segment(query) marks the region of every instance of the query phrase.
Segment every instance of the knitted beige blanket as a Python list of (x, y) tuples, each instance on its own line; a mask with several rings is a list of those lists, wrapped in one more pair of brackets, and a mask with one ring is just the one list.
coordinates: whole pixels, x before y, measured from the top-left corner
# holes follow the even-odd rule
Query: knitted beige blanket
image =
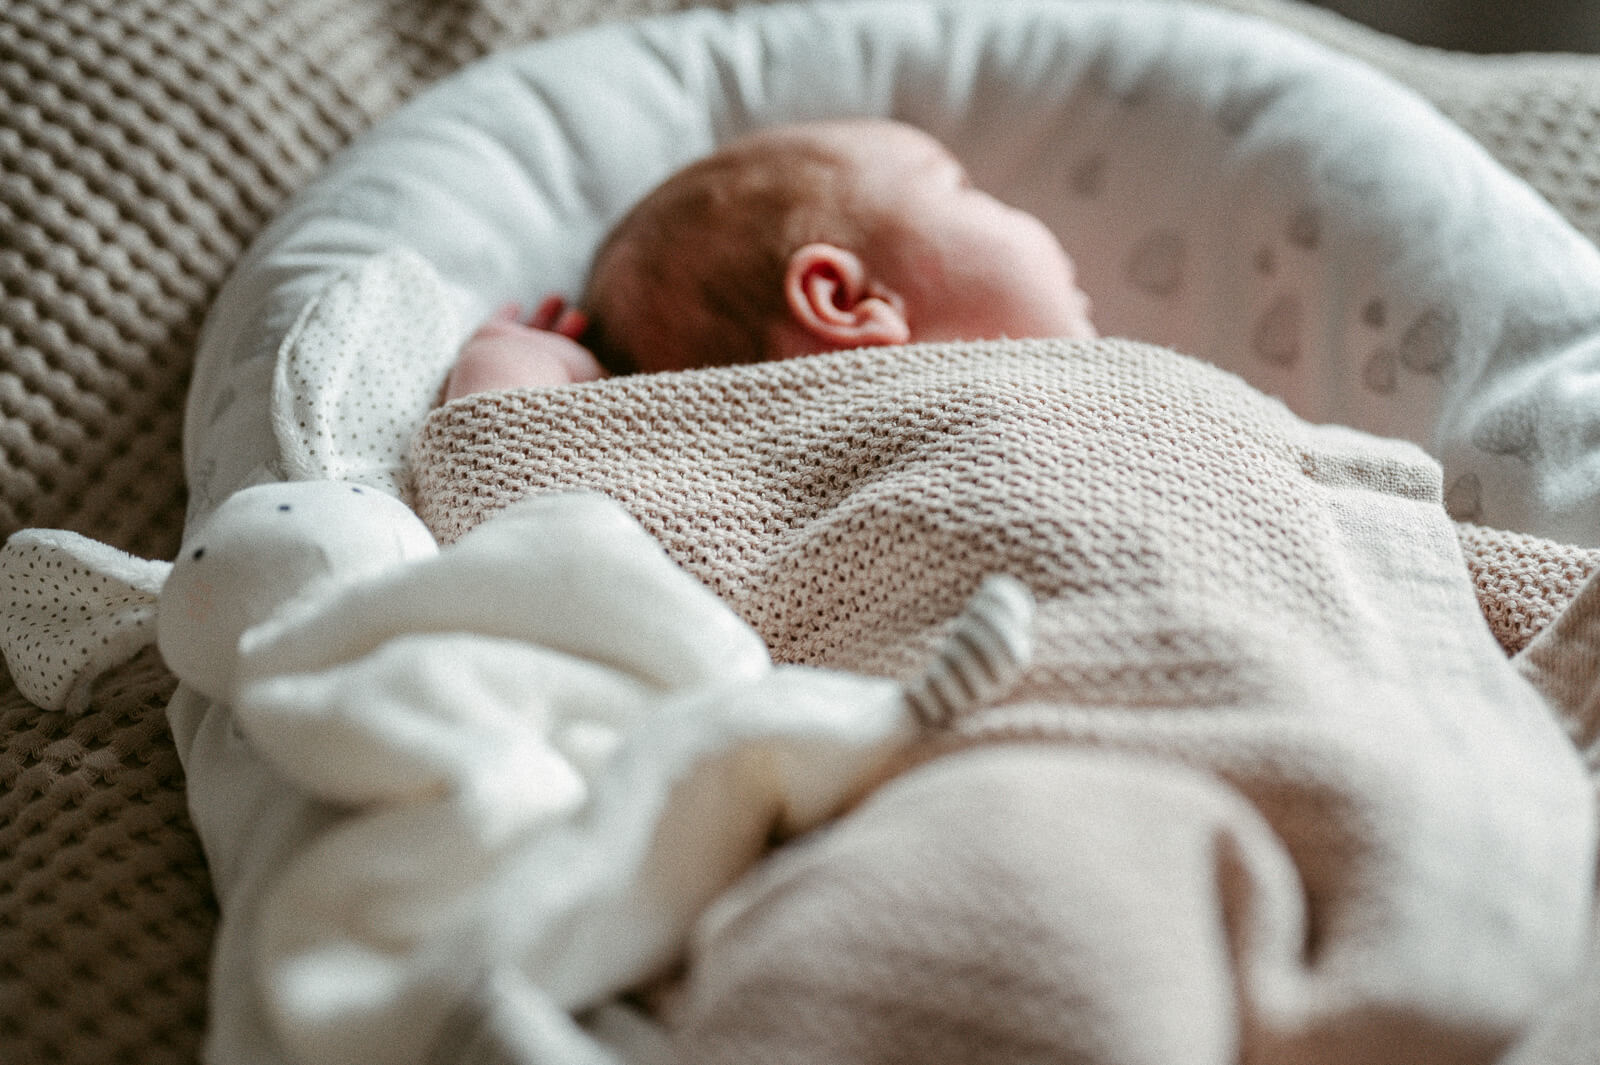
[[(697, 465), (692, 452), (669, 451), (655, 456), (672, 464), (642, 474), (630, 464), (641, 445), (641, 435), (660, 430), (660, 413), (619, 407), (617, 395), (681, 403), (680, 390), (689, 386), (694, 403), (710, 402), (702, 417), (714, 421), (724, 403), (735, 404), (725, 412), (737, 419), (747, 418), (748, 398), (703, 397), (716, 377), (652, 377), (608, 384), (602, 393), (545, 394), (536, 402), (528, 397), (497, 394), (471, 397), (436, 416), (418, 446), (416, 461), (423, 512), (443, 541), (451, 542), (490, 513), (532, 491), (581, 484), (597, 484), (620, 498), (633, 498), (636, 513), (653, 516), (651, 531), (676, 549), (675, 555), (726, 595), (732, 590), (727, 572), (697, 566), (711, 540), (722, 541), (726, 528), (711, 534), (708, 523), (726, 517), (721, 489), (711, 493), (710, 511), (696, 510), (694, 519), (668, 514), (637, 495), (658, 477), (674, 478)], [(1507, 655), (1517, 653), (1571, 601), (1585, 581), (1600, 569), (1600, 552), (1460, 522), (1455, 528), (1484, 618)], [(605, 475), (598, 478), (586, 467), (569, 465), (570, 454), (550, 462), (557, 439), (551, 432), (568, 415), (585, 420), (586, 432), (619, 435), (574, 444), (593, 456), (604, 456)], [(755, 427), (734, 423), (719, 431), (717, 441), (737, 438), (739, 449), (760, 448), (759, 453), (742, 453), (758, 472), (769, 472), (765, 462), (776, 431), (753, 438)], [(875, 445), (888, 437), (894, 420), (886, 420), (858, 443)], [(785, 439), (785, 448), (805, 457), (810, 436)], [(880, 389), (862, 402), (894, 402), (897, 398)], [(770, 639), (785, 622), (773, 617), (761, 631)], [(747, 616), (765, 615), (770, 605), (746, 605)], [(718, 455), (715, 465), (726, 470), (733, 459)], [(820, 369), (827, 361), (806, 364), (807, 371)], [(766, 506), (787, 512), (784, 503), (769, 502)], [(775, 371), (764, 369), (750, 372), (764, 378)], [(748, 582), (751, 573), (741, 570), (740, 582)]]
[[(949, 1015), (967, 1038), (1019, 1010), (1040, 1022), (1018, 1038), (1065, 1060), (1490, 1061), (1574, 970), (1586, 931), (1593, 831), (1589, 783), (1553, 709), (1517, 674), (1483, 622), (1433, 461), (1412, 446), (1303, 422), (1235, 377), (1161, 349), (1120, 342), (1030, 341), (882, 349), (722, 370), (619, 379), (568, 389), (473, 396), (435, 412), (413, 452), (418, 511), (446, 542), (518, 497), (552, 490), (594, 488), (619, 500), (693, 573), (757, 628), (777, 659), (910, 678), (983, 576), (1002, 571), (1025, 581), (1038, 601), (1034, 661), (1002, 703), (955, 722), (937, 749), (1026, 736), (1141, 757), (1021, 775), (1062, 785), (1047, 835), (1102, 854), (1094, 863), (1000, 876), (1015, 892), (946, 885), (906, 896), (890, 928), (807, 952), (820, 930), (784, 917), (732, 922), (734, 945), (713, 938), (692, 978), (685, 1030), (694, 1060), (859, 1061), (862, 1046), (907, 1038), (892, 1019)], [(1034, 930), (986, 956), (988, 1000), (888, 974), (963, 966), (937, 944), (999, 925)], [(1039, 841), (1020, 828), (982, 866), (1036, 860)], [(855, 1001), (817, 977), (816, 962), (854, 944), (828, 973), (860, 976)], [(974, 846), (971, 831), (919, 825), (913, 800), (901, 825), (920, 839), (949, 830), (953, 848)], [(1082, 955), (1041, 967), (1037, 941)], [(846, 929), (854, 917), (848, 900), (826, 910)], [(805, 893), (777, 891), (779, 908)]]

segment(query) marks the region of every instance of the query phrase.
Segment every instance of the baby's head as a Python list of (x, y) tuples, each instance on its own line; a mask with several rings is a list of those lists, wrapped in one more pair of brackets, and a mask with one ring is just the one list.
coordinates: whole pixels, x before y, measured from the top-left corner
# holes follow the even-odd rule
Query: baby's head
[(914, 127), (882, 119), (787, 124), (752, 133), (676, 173), (637, 204), (612, 231), (597, 253), (582, 304), (594, 325), (584, 339), (613, 371), (650, 371), (773, 360), (831, 350), (907, 342), (1035, 336), (1093, 337), (1087, 306), (1068, 256), (1043, 222), (972, 187), (960, 163), (936, 140)]

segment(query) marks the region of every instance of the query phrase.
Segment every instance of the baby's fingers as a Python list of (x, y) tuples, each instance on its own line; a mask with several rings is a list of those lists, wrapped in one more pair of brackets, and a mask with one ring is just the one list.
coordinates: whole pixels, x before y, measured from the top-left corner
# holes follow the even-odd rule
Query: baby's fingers
[(566, 307), (552, 326), (548, 327), (553, 331), (575, 341), (579, 339), (588, 327), (588, 318), (584, 312), (574, 307)]
[(558, 322), (566, 309), (566, 300), (558, 294), (549, 294), (541, 301), (528, 323), (532, 328), (544, 330), (554, 330)]

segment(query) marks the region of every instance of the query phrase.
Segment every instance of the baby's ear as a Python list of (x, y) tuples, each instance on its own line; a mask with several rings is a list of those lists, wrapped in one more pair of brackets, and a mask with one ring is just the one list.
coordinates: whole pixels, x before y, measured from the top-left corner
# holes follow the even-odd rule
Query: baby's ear
[(864, 262), (855, 253), (828, 243), (811, 243), (796, 250), (789, 258), (784, 280), (785, 300), (792, 322), (827, 350), (906, 343), (911, 337), (902, 297), (871, 279)]

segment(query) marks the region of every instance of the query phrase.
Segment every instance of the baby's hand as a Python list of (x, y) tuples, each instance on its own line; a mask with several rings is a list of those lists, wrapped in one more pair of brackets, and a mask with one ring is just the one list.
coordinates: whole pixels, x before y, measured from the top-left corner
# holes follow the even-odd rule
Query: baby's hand
[(588, 324), (581, 310), (568, 306), (562, 297), (553, 295), (546, 297), (526, 324), (521, 321), (521, 310), (515, 303), (504, 306), (466, 341), (448, 378), (443, 397), (445, 401), (476, 392), (514, 388), (552, 386), (597, 379), (607, 375), (596, 359), (577, 340)]

